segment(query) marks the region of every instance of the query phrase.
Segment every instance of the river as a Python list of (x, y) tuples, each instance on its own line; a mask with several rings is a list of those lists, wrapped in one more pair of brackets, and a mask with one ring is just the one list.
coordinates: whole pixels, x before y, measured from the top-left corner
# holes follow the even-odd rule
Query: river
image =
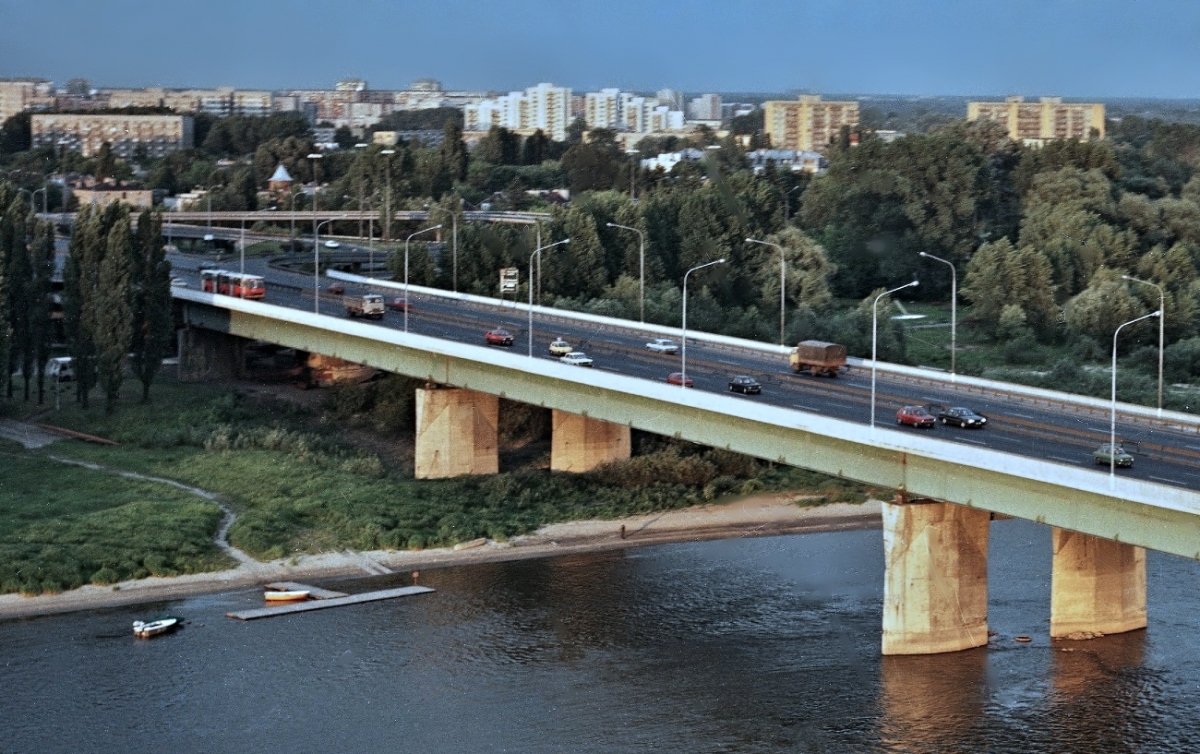
[[(230, 610), (262, 606), (259, 591), (243, 590), (164, 603), (0, 622), (0, 752), (18, 752), (465, 752), (1200, 752), (1199, 563), (1149, 552), (1149, 630), (1084, 642), (1048, 641), (1050, 536), (1048, 528), (1017, 520), (992, 525), (989, 625), (997, 634), (988, 648), (934, 657), (880, 657), (883, 548), (879, 530), (675, 544), (596, 554), (422, 571), (419, 582), (437, 593), (248, 622), (223, 617)], [(130, 622), (168, 612), (189, 620), (183, 631), (146, 641), (132, 638)], [(325, 584), (346, 591), (363, 591), (410, 583), (408, 574)]]

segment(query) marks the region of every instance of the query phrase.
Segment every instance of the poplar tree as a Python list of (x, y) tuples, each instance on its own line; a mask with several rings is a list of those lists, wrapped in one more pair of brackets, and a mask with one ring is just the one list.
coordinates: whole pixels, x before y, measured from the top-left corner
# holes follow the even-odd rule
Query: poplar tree
[(150, 387), (169, 348), (172, 334), (172, 302), (170, 292), (170, 263), (166, 260), (164, 243), (161, 233), (162, 224), (161, 215), (145, 209), (139, 217), (133, 269), (132, 342), (133, 370), (143, 385), (143, 403), (149, 400)]
[(133, 240), (128, 221), (115, 223), (107, 235), (105, 253), (99, 267), (98, 288), (91, 316), (84, 318), (90, 325), (92, 339), (96, 348), (96, 361), (99, 381), (104, 390), (106, 413), (112, 414), (115, 409), (124, 375), (126, 355), (130, 347), (133, 319)]
[(50, 347), (53, 340), (53, 323), (50, 317), (52, 279), (55, 271), (55, 235), (53, 222), (43, 221), (36, 224), (30, 255), (31, 265), (31, 304), (30, 308), (31, 336), (31, 349), (37, 373), (38, 404), (43, 404), (45, 392), (45, 368), (50, 356)]
[[(19, 200), (10, 205), (9, 237), (7, 253), (6, 276), (9, 283), (8, 299), (10, 308), (9, 317), (11, 336), (8, 366), (10, 375), (19, 370), (23, 377), (25, 401), (30, 398), (30, 379), (34, 361), (33, 357), (30, 310), (32, 305), (31, 292), (32, 274), (27, 239), (25, 206)], [(7, 389), (7, 396), (12, 399), (15, 387), (11, 380)]]

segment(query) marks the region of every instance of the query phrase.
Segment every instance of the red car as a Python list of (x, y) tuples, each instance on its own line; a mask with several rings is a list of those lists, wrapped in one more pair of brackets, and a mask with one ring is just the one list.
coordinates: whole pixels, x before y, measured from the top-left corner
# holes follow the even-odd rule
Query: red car
[(387, 303), (387, 307), (392, 310), (399, 311), (406, 311), (412, 309), (412, 304), (408, 302), (404, 297), (390, 298)]
[(331, 294), (338, 295), (342, 295), (346, 292), (344, 286), (338, 283), (334, 283), (327, 286), (327, 291)]
[(693, 387), (693, 380), (689, 377), (685, 378), (682, 372), (673, 372), (668, 375), (666, 379), (667, 383), (675, 385), (682, 385), (685, 387)]
[(503, 329), (494, 329), (488, 331), (484, 336), (488, 345), (513, 346), (514, 339), (511, 333)]
[(919, 428), (933, 428), (937, 420), (935, 416), (924, 406), (905, 406), (897, 411), (896, 416), (897, 425), (908, 425)]

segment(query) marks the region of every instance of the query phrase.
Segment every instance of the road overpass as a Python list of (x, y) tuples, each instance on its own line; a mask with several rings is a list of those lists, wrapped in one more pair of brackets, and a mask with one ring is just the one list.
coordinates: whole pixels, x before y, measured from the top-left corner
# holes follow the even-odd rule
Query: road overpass
[[(175, 289), (187, 327), (185, 363), (235, 349), (239, 339), (267, 341), (426, 380), (429, 387), (418, 392), (417, 458), (419, 474), (431, 476), (496, 472), (496, 415), (499, 396), (553, 410), (552, 468), (576, 471), (628, 456), (630, 428), (667, 435), (857, 481), (892, 492), (895, 500), (884, 505), (886, 573), (882, 647), (887, 654), (944, 652), (987, 644), (987, 532), (993, 515), (1024, 518), (1054, 526), (1051, 634), (1058, 637), (1079, 632), (1111, 633), (1146, 626), (1144, 547), (1200, 559), (1200, 498), (1195, 489), (1195, 455), (1182, 454), (1167, 464), (1177, 483), (1103, 474), (1091, 468), (1047, 460), (1047, 454), (1025, 443), (1002, 451), (934, 434), (892, 429), (802, 409), (697, 389), (691, 391), (634, 375), (581, 369), (542, 358), (275, 305)], [(1176, 417), (1182, 437), (1197, 430), (1193, 418)], [(520, 322), (527, 313), (524, 306), (510, 308), (509, 317)], [(562, 327), (538, 321), (539, 332), (553, 333)], [(293, 304), (301, 307), (310, 291), (297, 290)], [(450, 304), (461, 309), (470, 303), (458, 296)], [(773, 386), (783, 395), (791, 388), (782, 383)], [(1122, 407), (1136, 417), (1137, 407)]]

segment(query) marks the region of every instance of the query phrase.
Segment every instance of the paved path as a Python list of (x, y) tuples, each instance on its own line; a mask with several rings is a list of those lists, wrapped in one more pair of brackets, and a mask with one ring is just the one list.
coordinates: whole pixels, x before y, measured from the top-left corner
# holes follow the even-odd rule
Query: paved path
[(0, 419), (0, 436), (21, 443), (26, 449), (35, 449), (44, 447), (56, 441), (64, 439), (62, 435), (48, 432), (33, 425), (8, 419)]

